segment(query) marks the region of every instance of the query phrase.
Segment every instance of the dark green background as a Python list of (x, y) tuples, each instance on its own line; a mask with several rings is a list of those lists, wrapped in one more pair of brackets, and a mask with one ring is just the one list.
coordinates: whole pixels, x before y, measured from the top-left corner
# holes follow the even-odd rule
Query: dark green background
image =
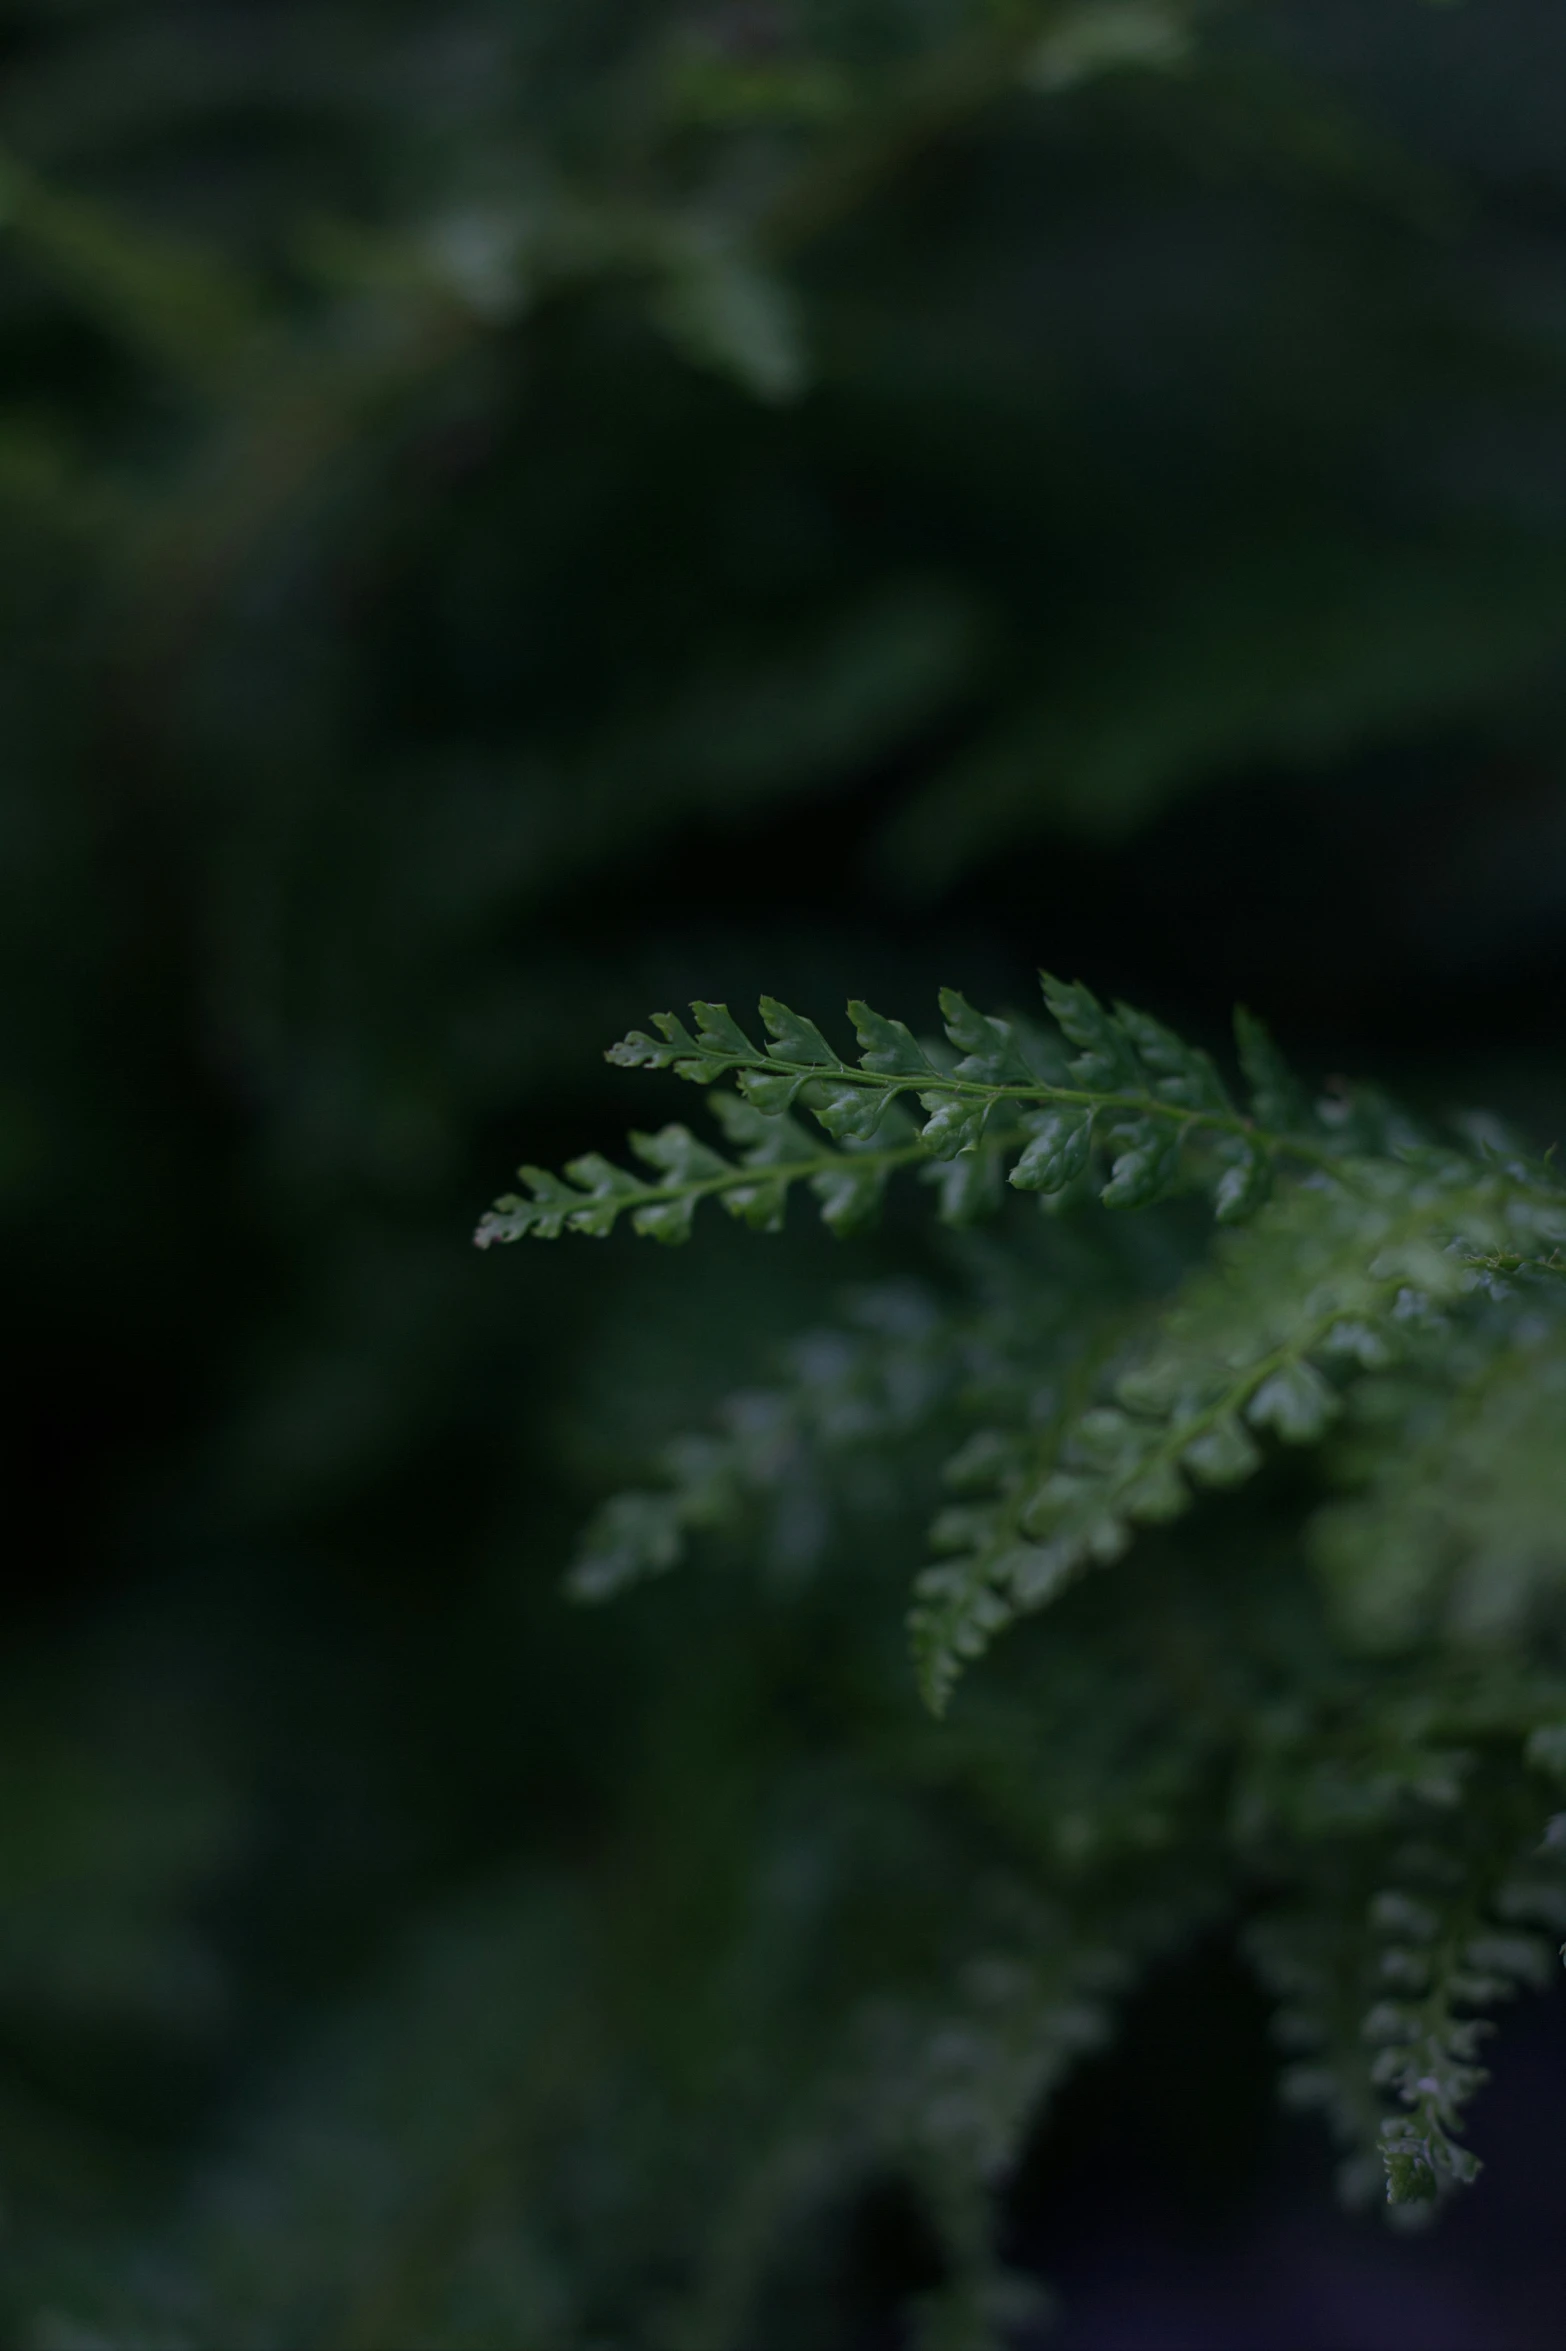
[[(689, 1106), (602, 1068), (599, 1048), (659, 1005), (772, 991), (826, 1019), (849, 992), (917, 1022), (943, 980), (983, 1002), (1023, 1001), (1039, 959), (1215, 1038), (1236, 996), (1257, 1004), (1306, 1067), (1376, 1073), (1436, 1108), (1483, 1099), (1556, 1136), (1566, 947), (1566, 15), (1550, 0), (1326, 0), (1144, 17), (1159, 63), (1075, 69), (1067, 11), (946, 7), (75, 5), (4, 10), (0, 180), (0, 1198), (6, 1270), (6, 1658), (0, 1673), (0, 2135), (21, 2258), (8, 2323), (29, 2349), (218, 2165), (327, 2019), (369, 2010), (410, 1937), (509, 1886), (568, 1886), (626, 1960), (608, 2042), (708, 2033), (692, 1984), (724, 1938), (723, 1875), (813, 1733), (808, 1664), (740, 1586), (671, 1585), (603, 1616), (571, 1613), (557, 1588), (583, 1510), (850, 1278), (918, 1255), (900, 1226), (847, 1259), (803, 1230), (774, 1247), (712, 1230), (678, 1262), (625, 1243), (475, 1256), (470, 1228), (520, 1155), (547, 1162)], [(1158, 1994), (1125, 2066), (1156, 2069), (1195, 2014), (1222, 2053), (1188, 2142), (1123, 2120), (1126, 2069), (1075, 2091), (1090, 2240), (1129, 2161), (1157, 2236), (1158, 2182), (1195, 2166), (1203, 2231), (1239, 2224), (1271, 2123), (1261, 2028), (1213, 1955)], [(868, 2342), (928, 2255), (890, 2188), (817, 2255), (844, 2342)], [(1017, 2190), (1022, 2238), (1060, 2266), (1062, 2181), (1045, 2147)], [(913, 1518), (872, 1578), (892, 1663)], [(503, 2077), (504, 2002), (472, 2010), (472, 2065)], [(1018, 87), (1019, 25), (1056, 63)]]

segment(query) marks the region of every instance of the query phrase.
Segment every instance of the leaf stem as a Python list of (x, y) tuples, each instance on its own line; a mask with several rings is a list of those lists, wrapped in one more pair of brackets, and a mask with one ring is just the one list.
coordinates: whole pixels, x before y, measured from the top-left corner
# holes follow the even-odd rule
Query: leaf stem
[[(803, 1084), (825, 1082), (884, 1092), (888, 1105), (902, 1094), (940, 1093), (992, 1104), (1059, 1105), (1162, 1119), (1176, 1124), (1186, 1133), (1205, 1127), (1251, 1144), (1269, 1153), (1288, 1153), (1342, 1179), (1342, 1155), (1289, 1134), (1263, 1129), (1241, 1114), (1172, 1103), (1154, 1094), (1126, 1092), (1108, 1093), (1057, 1085), (1041, 1079), (1032, 1085), (994, 1084), (939, 1070), (891, 1077), (849, 1063), (811, 1064), (769, 1055), (750, 1058), (703, 1054), (701, 1060), (711, 1064), (711, 1077), (748, 1071), (791, 1078)], [(669, 1066), (693, 1058), (669, 1052)]]

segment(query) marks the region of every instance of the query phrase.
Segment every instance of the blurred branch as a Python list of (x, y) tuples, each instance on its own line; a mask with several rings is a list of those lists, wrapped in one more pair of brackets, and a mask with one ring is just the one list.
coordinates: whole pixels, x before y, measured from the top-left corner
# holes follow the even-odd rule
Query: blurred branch
[(215, 393), (227, 385), (235, 368), (251, 357), (268, 332), (264, 303), (230, 256), (220, 262), (188, 242), (164, 238), (132, 225), (120, 211), (53, 188), (0, 146), (0, 228), (30, 260), (116, 338), (138, 350), (159, 369)]

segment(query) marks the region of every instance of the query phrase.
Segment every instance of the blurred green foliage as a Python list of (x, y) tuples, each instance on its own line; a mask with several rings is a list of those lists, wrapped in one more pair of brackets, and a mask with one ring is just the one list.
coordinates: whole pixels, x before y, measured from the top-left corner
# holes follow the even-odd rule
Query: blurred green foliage
[[(695, 1575), (589, 1619), (558, 1590), (581, 1517), (808, 1326), (837, 1327), (840, 1285), (955, 1281), (897, 1212), (851, 1270), (825, 1237), (712, 1235), (679, 1274), (624, 1247), (475, 1258), (467, 1234), (518, 1143), (544, 1162), (621, 1126), (597, 1048), (651, 1003), (706, 993), (913, 1004), (940, 980), (1015, 995), (1038, 953), (1117, 983), (1156, 962), (1158, 1002), (1196, 1016), (1273, 973), (1273, 1009), (1334, 1055), (1360, 1042), (1343, 1005), (1371, 972), (1386, 1035), (1437, 1093), (1472, 1084), (1452, 1006), (1547, 959), (1566, 893), (1559, 753), (1566, 595), (1563, 27), (1545, 0), (1177, 4), (1177, 0), (532, 0), (528, 7), (16, 0), (0, 23), (0, 959), (0, 1195), (11, 1329), (9, 1638), (0, 1687), (0, 2150), (10, 2234), (4, 2324), (22, 2351), (102, 2344), (855, 2342), (854, 2195), (891, 2174), (939, 2206), (952, 2142), (993, 2166), (1138, 1969), (1219, 1914), (1224, 1873), (1169, 1862), (1166, 1724), (1203, 1599), (1276, 1552), (1254, 1654), (1328, 1640), (1289, 1498), (1238, 1502), (1227, 1533), (1172, 1531), (1117, 1597), (1076, 1596), (1147, 1785), (1124, 1780), (1093, 1685), (1056, 1695), (1081, 1751), (1043, 1833), (1029, 1738), (1051, 1651), (1029, 1633), (939, 1734), (920, 1720), (896, 1620), (935, 1465), (874, 1464), (844, 1571), (790, 1580), (810, 1530), (778, 1533), (774, 1581)], [(931, 2341), (1022, 2322), (1027, 2283), (986, 2276), (978, 2204), (935, 2214), (952, 2266)], [(1519, 1011), (1502, 1093), (1555, 1115)], [(1116, 1271), (1131, 1291), (1176, 1277), (1178, 1235)], [(1070, 1878), (1073, 1838), (1122, 1857), (1089, 1895)], [(1328, 1548), (1353, 1559), (1366, 1521), (1350, 1500)], [(1496, 1401), (1501, 1446), (1539, 1400)]]

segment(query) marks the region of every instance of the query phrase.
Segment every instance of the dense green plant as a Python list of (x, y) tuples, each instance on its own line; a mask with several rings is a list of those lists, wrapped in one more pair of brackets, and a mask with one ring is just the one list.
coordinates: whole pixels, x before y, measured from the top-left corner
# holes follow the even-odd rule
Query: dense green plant
[[(1359, 2194), (1378, 2153), (1394, 2205), (1431, 2201), (1478, 2168), (1454, 2134), (1476, 2086), (1482, 2009), (1548, 1971), (1539, 1925), (1566, 1927), (1566, 1811), (1548, 1816), (1550, 1782), (1566, 1778), (1566, 1454), (1566, 1187), (1494, 1123), (1475, 1116), (1460, 1139), (1426, 1131), (1373, 1092), (1340, 1091), (1312, 1101), (1249, 1014), (1236, 1021), (1249, 1107), (1241, 1108), (1212, 1060), (1147, 1015), (1044, 978), (1054, 1031), (982, 1014), (948, 989), (938, 1039), (851, 1002), (860, 1055), (846, 1060), (811, 1021), (764, 997), (762, 1049), (721, 1004), (696, 1002), (694, 1030), (668, 1013), (610, 1050), (613, 1063), (668, 1071), (705, 1087), (729, 1157), (677, 1124), (631, 1138), (644, 1176), (590, 1153), (556, 1177), (534, 1167), (479, 1227), (479, 1243), (607, 1232), (623, 1214), (640, 1234), (680, 1243), (704, 1199), (775, 1233), (797, 1184), (839, 1234), (873, 1218), (890, 1176), (911, 1169), (936, 1188), (940, 1219), (959, 1228), (1000, 1205), (1003, 1181), (1052, 1216), (1047, 1243), (1002, 1242), (923, 1308), (890, 1298), (801, 1354), (787, 1386), (727, 1404), (714, 1431), (669, 1446), (662, 1486), (612, 1500), (590, 1530), (573, 1575), (578, 1594), (597, 1598), (674, 1564), (692, 1538), (822, 1497), (793, 1567), (824, 1567), (841, 1520), (876, 1516), (866, 1463), (895, 1480), (934, 1443), (956, 1441), (909, 1624), (920, 1685), (939, 1715), (961, 1670), (1022, 1612), (1052, 1607), (1050, 1658), (1026, 1737), (1042, 1802), (1072, 1784), (1080, 1725), (1053, 1703), (1057, 1680), (1092, 1688), (1103, 1747), (1089, 1823), (1044, 1839), (1046, 1890), (1122, 1872), (1149, 1840), (1199, 1882), (1221, 1856), (1234, 1900), (1260, 1887), (1265, 1905), (1246, 1939), (1302, 2059), (1285, 2076), (1292, 2097), (1324, 2107), (1350, 2147), (1343, 2181)], [(1119, 1562), (1135, 1536), (1264, 1471), (1268, 1448), (1329, 1443), (1345, 1499), (1305, 1502), (1282, 1559), (1204, 1573), (1204, 1674), (1186, 1705), (1171, 1707), (1162, 1665), (1114, 1668), (1104, 1616), (1063, 1598), (1084, 1575)], [(1128, 1252), (1096, 1213), (1161, 1208), (1161, 1248)], [(1286, 1585), (1301, 1637), (1278, 1645), (1279, 1594)], [(1179, 1793), (1147, 1823), (1148, 1774)], [(1220, 1236), (1211, 1246), (1190, 1210), (1210, 1196)]]

